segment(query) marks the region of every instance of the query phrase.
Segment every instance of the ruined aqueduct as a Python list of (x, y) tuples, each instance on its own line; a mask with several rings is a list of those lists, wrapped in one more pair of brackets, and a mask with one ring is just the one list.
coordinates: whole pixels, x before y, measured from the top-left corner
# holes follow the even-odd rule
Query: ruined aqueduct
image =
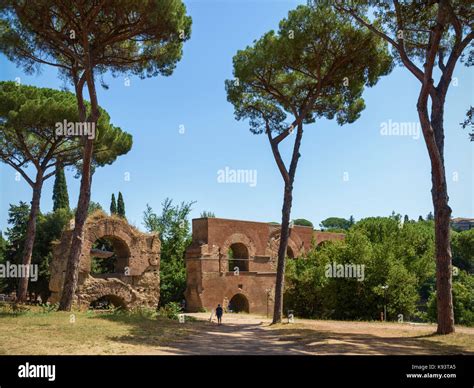
[[(78, 289), (76, 293), (76, 303), (80, 306), (84, 305), (88, 307), (92, 302), (108, 297), (114, 305), (125, 307), (131, 307), (143, 305), (152, 307), (158, 305), (160, 290), (160, 277), (159, 273), (160, 257), (160, 240), (158, 234), (145, 234), (130, 226), (127, 221), (116, 216), (109, 217), (104, 214), (99, 214), (88, 218), (85, 228), (83, 248), (81, 254), (79, 269)], [(52, 293), (50, 300), (53, 304), (58, 302), (61, 295), (66, 267), (66, 262), (71, 244), (72, 228), (63, 232), (61, 240), (53, 247), (53, 259), (50, 267), (51, 273), (49, 288)], [(91, 274), (92, 258), (106, 258), (116, 253), (116, 261), (112, 273), (102, 274)], [(93, 248), (95, 242), (100, 239), (106, 239), (113, 247), (114, 252), (104, 251)]]
[[(186, 251), (187, 288), (185, 294), (187, 311), (192, 312), (213, 309), (219, 303), (236, 311), (243, 311), (263, 314), (272, 309), (280, 228), (278, 224), (213, 218), (201, 218), (192, 220), (192, 242)], [(98, 215), (88, 218), (85, 230), (83, 249), (80, 262), (79, 285), (76, 295), (76, 303), (85, 307), (102, 298), (108, 298), (112, 303), (123, 307), (146, 306), (154, 307), (158, 304), (160, 291), (160, 242), (158, 234), (145, 234), (132, 227), (124, 220), (114, 216)], [(311, 227), (295, 226), (290, 229), (288, 257), (295, 258), (304, 254), (313, 243), (319, 244), (328, 240), (339, 240), (344, 238), (344, 234), (314, 231)], [(50, 301), (54, 303), (60, 299), (71, 238), (73, 230), (67, 230), (54, 248), (54, 255), (51, 265), (50, 289), (52, 293)], [(116, 259), (113, 272), (105, 274), (92, 274), (92, 258), (107, 258), (114, 254)], [(95, 241), (105, 239), (112, 244), (114, 253), (94, 248)]]

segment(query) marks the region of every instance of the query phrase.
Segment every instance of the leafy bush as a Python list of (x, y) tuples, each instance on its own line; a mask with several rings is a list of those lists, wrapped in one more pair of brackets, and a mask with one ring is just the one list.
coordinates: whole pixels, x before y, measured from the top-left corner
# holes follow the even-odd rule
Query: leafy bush
[(466, 271), (469, 273), (474, 274), (474, 228), (466, 231), (460, 232), (452, 232), (452, 246), (453, 264), (461, 269)]
[(152, 319), (156, 318), (157, 314), (157, 312), (155, 308), (146, 307), (142, 306), (139, 306), (128, 311), (128, 314), (131, 315), (146, 319)]
[(42, 313), (47, 314), (58, 310), (59, 303), (53, 304), (47, 303), (43, 303), (45, 304), (41, 304), (40, 306)]
[(186, 270), (184, 257), (186, 248), (190, 245), (192, 238), (191, 239), (189, 216), (193, 202), (183, 202), (177, 205), (173, 204), (172, 199), (166, 198), (162, 205), (162, 210), (160, 215), (154, 213), (153, 209), (148, 205), (144, 213), (144, 224), (149, 232), (159, 232), (161, 243), (160, 282), (160, 300), (159, 305), (164, 306), (171, 302), (181, 302), (186, 288)]
[[(466, 272), (461, 270), (458, 275), (453, 277), (453, 306), (455, 323), (468, 326), (474, 326), (474, 276), (470, 275)], [(429, 320), (436, 323), (437, 317), (437, 309), (436, 292), (433, 292), (430, 297), (428, 304), (428, 308), (427, 315)]]
[(175, 302), (171, 302), (166, 305), (161, 307), (160, 308), (157, 315), (161, 317), (171, 319), (177, 320), (179, 319), (179, 315), (180, 313), (181, 315), (182, 311), (180, 304)]
[[(434, 255), (434, 232), (432, 222), (409, 223), (404, 225), (400, 224), (398, 216), (385, 218), (379, 217), (361, 220), (347, 232), (345, 240), (327, 244), (310, 251), (305, 260), (288, 261), (286, 274), (285, 309), (294, 310), (295, 314), (304, 317), (331, 319), (369, 320), (378, 319), (386, 303), (388, 320), (396, 320), (399, 314), (403, 314), (405, 320), (417, 316), (417, 308), (421, 301), (425, 304), (431, 291), (435, 272)], [(326, 265), (333, 263), (363, 265), (364, 271), (363, 281), (353, 278), (338, 278), (326, 276)], [(389, 286), (385, 291), (381, 286)]]

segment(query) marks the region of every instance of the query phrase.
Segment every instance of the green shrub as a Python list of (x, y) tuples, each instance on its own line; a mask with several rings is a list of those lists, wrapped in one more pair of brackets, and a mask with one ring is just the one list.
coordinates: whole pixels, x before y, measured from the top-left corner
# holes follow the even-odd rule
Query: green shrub
[(153, 319), (157, 317), (157, 312), (155, 308), (152, 308), (143, 306), (139, 306), (128, 311), (128, 314), (131, 315), (141, 318), (149, 319)]
[(42, 313), (47, 314), (55, 311), (58, 309), (59, 303), (54, 304), (46, 303), (45, 303), (40, 305), (41, 311)]
[[(454, 317), (455, 323), (467, 326), (474, 326), (474, 276), (467, 273), (467, 272), (460, 270), (457, 276), (453, 276), (453, 301)], [(437, 322), (437, 309), (436, 292), (433, 292), (430, 297), (428, 304), (428, 308), (427, 315), (429, 320), (433, 322)]]
[(182, 312), (182, 310), (180, 304), (175, 302), (171, 302), (166, 305), (160, 308), (158, 311), (157, 315), (160, 317), (171, 319), (178, 320), (179, 316)]
[[(396, 320), (399, 314), (403, 314), (405, 321), (414, 318), (421, 319), (417, 312), (419, 303), (425, 303), (431, 291), (430, 281), (435, 275), (434, 254), (434, 231), (432, 223), (423, 222), (401, 225), (397, 217), (376, 217), (363, 219), (350, 228), (344, 241), (338, 241), (320, 246), (308, 252), (306, 259), (288, 261), (286, 270), (285, 309), (293, 309), (296, 316), (311, 318), (351, 320), (378, 320), (386, 303), (388, 320)], [(332, 263), (364, 266), (364, 279), (327, 277), (325, 267)], [(381, 287), (388, 285), (386, 291)]]

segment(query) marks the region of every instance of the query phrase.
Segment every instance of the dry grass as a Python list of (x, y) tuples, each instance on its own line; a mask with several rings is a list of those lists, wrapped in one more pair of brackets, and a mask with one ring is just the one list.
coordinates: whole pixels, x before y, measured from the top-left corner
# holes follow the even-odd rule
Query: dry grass
[(190, 314), (199, 321), (188, 321), (184, 324), (171, 320), (143, 314), (117, 314), (93, 312), (74, 312), (75, 323), (71, 323), (71, 313), (63, 312), (43, 313), (40, 308), (33, 308), (25, 313), (0, 312), (0, 354), (17, 355), (62, 355), (85, 354), (99, 355), (150, 354), (162, 355), (167, 354), (312, 354), (317, 355), (338, 354), (381, 355), (440, 354), (474, 354), (474, 328), (458, 327), (456, 333), (445, 336), (434, 335), (436, 325), (419, 325), (373, 322), (355, 322), (299, 320), (292, 324), (269, 325), (269, 320), (260, 316), (245, 314), (225, 314), (223, 327), (208, 321), (209, 313)]
[(42, 313), (38, 310), (22, 314), (0, 314), (0, 354), (19, 355), (26, 354), (30, 355), (87, 354), (112, 355), (117, 354), (167, 354), (165, 347), (167, 343), (183, 337), (193, 331), (193, 321), (180, 325), (177, 321), (161, 318), (151, 318), (135, 315), (118, 315), (99, 313), (73, 312), (75, 322), (71, 322), (71, 313), (65, 312), (58, 312)]

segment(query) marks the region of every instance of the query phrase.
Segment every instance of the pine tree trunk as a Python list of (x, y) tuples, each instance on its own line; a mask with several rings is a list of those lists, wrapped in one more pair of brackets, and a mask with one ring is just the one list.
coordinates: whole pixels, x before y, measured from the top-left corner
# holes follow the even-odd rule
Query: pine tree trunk
[(428, 116), (427, 102), (428, 94), (424, 84), (418, 100), (417, 108), (431, 164), (432, 190), (432, 200), (434, 209), (435, 229), (436, 282), (437, 304), (438, 334), (448, 334), (454, 332), (454, 320), (452, 290), (452, 261), (450, 243), (450, 229), (451, 209), (448, 204), (449, 199), (447, 189), (447, 185), (444, 161), (444, 129), (443, 125), (445, 93), (435, 92), (431, 94), (431, 117)]
[[(35, 183), (33, 187), (33, 193), (29, 218), (27, 224), (26, 235), (23, 252), (22, 264), (28, 268), (28, 274), (31, 263), (36, 231), (36, 222), (40, 207), (40, 201), (43, 182), (43, 173), (40, 169), (37, 173)], [(29, 277), (20, 277), (18, 288), (17, 301), (24, 302), (27, 300), (27, 293), (29, 281)]]
[[(75, 217), (75, 227), (73, 232), (62, 293), (59, 306), (59, 311), (70, 311), (72, 306), (78, 282), (79, 269), (83, 240), (84, 228), (87, 217), (91, 194), (92, 174), (92, 160), (94, 143), (94, 139), (85, 138), (82, 175), (78, 204)], [(91, 105), (91, 111), (88, 120), (96, 126), (100, 115), (94, 79), (93, 67), (89, 53), (87, 59), (88, 68), (85, 72), (86, 79)], [(82, 89), (83, 83), (78, 83), (76, 77), (76, 93), (80, 118), (84, 121), (86, 110), (83, 99)], [(87, 44), (87, 36), (85, 40)]]
[(449, 199), (447, 188), (446, 174), (444, 164), (444, 129), (443, 125), (444, 111), (444, 97), (440, 100), (434, 99), (431, 110), (431, 126), (435, 135), (436, 146), (439, 152), (440, 161), (432, 160), (432, 199), (434, 207), (435, 229), (436, 280), (438, 334), (448, 334), (455, 331), (454, 322), (452, 287), (452, 258), (450, 240), (450, 233), (451, 209), (448, 203)]
[(77, 285), (79, 272), (80, 256), (82, 249), (84, 226), (87, 218), (90, 199), (91, 187), (91, 163), (93, 151), (93, 140), (87, 139), (84, 147), (82, 176), (78, 204), (75, 216), (75, 226), (72, 237), (70, 250), (66, 270), (64, 282), (59, 308), (60, 311), (70, 311), (72, 306), (73, 300)]
[(277, 271), (275, 293), (275, 304), (272, 324), (280, 323), (282, 319), (283, 307), (284, 280), (286, 264), (286, 257), (289, 235), (289, 228), (292, 200), (292, 186), (285, 185), (283, 206), (282, 209), (282, 218), (279, 249), (278, 254)]
[(436, 183), (433, 183), (433, 187), (438, 186), (437, 190), (433, 190), (433, 197), (435, 224), (435, 237), (436, 271), (437, 314), (438, 325), (437, 330), (437, 334), (448, 334), (455, 331), (454, 324), (454, 319), (452, 289), (452, 260), (450, 242), (450, 229), (451, 209), (448, 204), (447, 190), (445, 184), (440, 186)]
[[(280, 243), (278, 253), (277, 271), (276, 278), (274, 310), (272, 324), (280, 323), (282, 319), (284, 286), (286, 262), (285, 264), (289, 235), (289, 229), (292, 201), (293, 184), (300, 153), (299, 153), (303, 132), (303, 125), (301, 122), (298, 126), (291, 160), (287, 175), (282, 173), (285, 183), (285, 187), (282, 211), (282, 219), (280, 237)], [(280, 155), (276, 146), (272, 145), (273, 152), (278, 166), (281, 172), (286, 169), (282, 165), (282, 160)]]

